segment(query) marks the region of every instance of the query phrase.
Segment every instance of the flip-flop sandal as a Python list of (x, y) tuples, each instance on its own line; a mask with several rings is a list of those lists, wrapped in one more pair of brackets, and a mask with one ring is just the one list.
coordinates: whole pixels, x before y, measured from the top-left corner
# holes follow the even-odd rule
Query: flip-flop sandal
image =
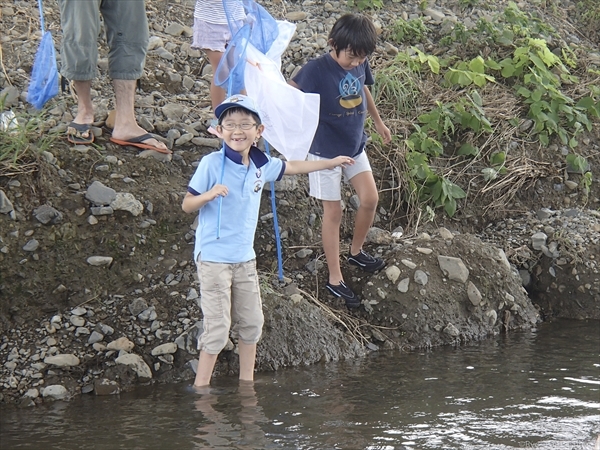
[(67, 139), (69, 142), (76, 145), (81, 144), (90, 144), (94, 142), (94, 136), (91, 130), (91, 124), (79, 124), (72, 121), (68, 126), (66, 131)]
[(145, 144), (143, 141), (150, 139), (156, 139), (156, 137), (149, 133), (147, 133), (140, 136), (132, 138), (125, 140), (117, 139), (112, 137), (109, 139), (111, 142), (121, 146), (131, 146), (142, 149), (146, 149), (155, 151), (160, 153), (167, 154), (173, 154), (170, 150), (159, 147), (153, 146), (155, 145)]

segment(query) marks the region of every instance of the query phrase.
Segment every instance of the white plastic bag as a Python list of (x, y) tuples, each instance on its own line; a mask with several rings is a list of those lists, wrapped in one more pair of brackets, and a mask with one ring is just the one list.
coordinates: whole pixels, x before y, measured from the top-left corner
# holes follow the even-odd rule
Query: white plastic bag
[(262, 122), (265, 126), (264, 138), (288, 160), (305, 160), (318, 125), (320, 98), (319, 94), (305, 93), (287, 84), (276, 63), (250, 44), (246, 47), (245, 85), (247, 94), (254, 99), (260, 109)]

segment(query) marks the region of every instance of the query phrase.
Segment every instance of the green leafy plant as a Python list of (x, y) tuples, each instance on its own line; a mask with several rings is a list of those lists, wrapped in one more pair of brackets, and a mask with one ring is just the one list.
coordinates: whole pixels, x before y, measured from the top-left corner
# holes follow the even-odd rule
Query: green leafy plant
[(577, 104), (560, 90), (563, 81), (574, 83), (578, 81), (576, 77), (572, 76), (559, 57), (549, 50), (544, 40), (529, 38), (526, 45), (516, 48), (512, 58), (506, 58), (500, 62), (502, 76), (506, 78), (516, 77), (522, 84), (517, 84), (517, 92), (529, 106), (528, 116), (534, 121), (534, 131), (538, 134), (541, 144), (548, 146), (551, 135), (557, 135), (562, 143), (573, 148), (577, 146), (577, 137), (585, 128), (591, 132), (592, 124), (587, 114), (589, 111), (598, 112), (598, 104), (592, 100), (583, 100), (581, 104)]
[(574, 154), (569, 154), (566, 156), (566, 160), (568, 168), (577, 173), (582, 174), (589, 170), (589, 164), (586, 158), (580, 155)]
[(383, 7), (383, 0), (347, 0), (348, 6), (352, 8), (355, 7), (362, 11), (368, 9), (379, 9)]
[(406, 20), (400, 18), (392, 25), (390, 33), (390, 38), (397, 43), (409, 43), (422, 42), (425, 38), (426, 35), (429, 30), (422, 20), (421, 18)]
[(455, 68), (449, 68), (444, 77), (449, 86), (456, 84), (465, 87), (474, 84), (481, 88), (488, 82), (495, 82), (495, 78), (493, 76), (485, 74), (486, 62), (481, 56), (477, 56), (477, 57), (468, 62), (461, 62), (457, 64)]
[(411, 151), (407, 154), (406, 159), (410, 174), (409, 185), (411, 193), (416, 193), (421, 201), (426, 202), (433, 202), (436, 207), (442, 207), (448, 216), (453, 217), (457, 209), (457, 200), (466, 197), (466, 193), (460, 187), (449, 180), (433, 172), (428, 163), (428, 159), (425, 154)]
[(482, 169), (482, 173), (485, 181), (491, 181), (496, 179), (500, 175), (506, 174), (507, 170), (505, 166), (506, 158), (506, 152), (498, 152), (491, 155), (490, 160), (490, 167)]

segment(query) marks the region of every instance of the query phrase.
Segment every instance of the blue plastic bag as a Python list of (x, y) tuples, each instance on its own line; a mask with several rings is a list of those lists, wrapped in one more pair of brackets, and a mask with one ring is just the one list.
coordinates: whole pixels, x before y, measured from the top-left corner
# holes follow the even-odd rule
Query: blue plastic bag
[(32, 73), (27, 96), (27, 101), (34, 105), (37, 109), (41, 109), (45, 104), (49, 100), (58, 94), (59, 90), (58, 72), (53, 38), (50, 31), (46, 31), (43, 36), (35, 57)]

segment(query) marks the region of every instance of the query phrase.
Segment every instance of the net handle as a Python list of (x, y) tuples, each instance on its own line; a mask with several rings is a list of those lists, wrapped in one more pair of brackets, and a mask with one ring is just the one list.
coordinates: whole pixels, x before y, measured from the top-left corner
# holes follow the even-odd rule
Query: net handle
[(40, 16), (40, 23), (42, 34), (43, 34), (45, 30), (44, 17), (43, 13), (42, 0), (38, 0), (38, 5)]

